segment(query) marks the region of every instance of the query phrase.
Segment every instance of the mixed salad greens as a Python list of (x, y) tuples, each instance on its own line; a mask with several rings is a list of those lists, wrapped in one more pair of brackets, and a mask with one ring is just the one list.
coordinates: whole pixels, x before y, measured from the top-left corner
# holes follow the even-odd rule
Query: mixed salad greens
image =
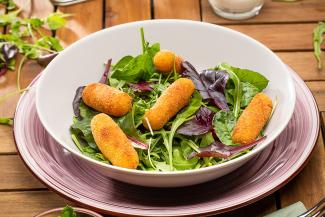
[[(112, 60), (108, 60), (103, 77), (100, 81), (129, 94), (133, 99), (132, 110), (124, 116), (114, 119), (119, 126), (132, 142), (138, 153), (140, 161), (137, 169), (147, 171), (173, 171), (197, 169), (219, 164), (247, 153), (258, 143), (266, 137), (261, 134), (257, 140), (252, 143), (243, 145), (234, 144), (231, 138), (232, 132), (239, 116), (256, 94), (263, 91), (268, 85), (269, 80), (259, 73), (251, 70), (238, 68), (223, 63), (198, 73), (194, 67), (187, 61), (182, 62), (183, 72), (176, 73), (175, 64), (171, 73), (165, 74), (159, 73), (155, 68), (153, 61), (154, 55), (160, 51), (160, 43), (150, 44), (145, 39), (143, 30), (141, 27), (142, 53), (137, 56), (124, 56), (115, 65), (111, 64)], [(155, 131), (145, 129), (142, 124), (142, 119), (145, 111), (152, 107), (161, 93), (180, 77), (186, 77), (191, 79), (195, 85), (196, 89), (188, 105), (170, 120), (162, 129)], [(81, 98), (83, 87), (79, 87), (73, 102), (75, 114), (71, 128), (72, 139), (83, 154), (101, 162), (110, 163), (99, 150), (92, 135), (90, 124), (92, 117), (99, 113), (86, 105)]]

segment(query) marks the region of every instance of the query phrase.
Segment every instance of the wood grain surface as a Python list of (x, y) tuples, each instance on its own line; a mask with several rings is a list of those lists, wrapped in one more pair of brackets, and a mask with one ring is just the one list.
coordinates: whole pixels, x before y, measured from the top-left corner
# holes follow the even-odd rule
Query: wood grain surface
[(150, 0), (106, 0), (105, 17), (105, 26), (108, 27), (120, 24), (129, 22), (143, 20), (151, 19)]
[(267, 0), (261, 11), (260, 15), (248, 20), (237, 21), (231, 20), (227, 20), (215, 15), (207, 0), (201, 0), (202, 14), (202, 18), (204, 22), (207, 22), (219, 24), (232, 24), (236, 23), (239, 24), (248, 23), (246, 24), (255, 23), (259, 23), (263, 24), (272, 23), (296, 23), (317, 22), (325, 19), (325, 1), (319, 0), (306, 0), (288, 3), (286, 2), (278, 2), (271, 0)]
[[(319, 71), (312, 50), (312, 32), (318, 21), (325, 20), (325, 1), (315, 0), (304, 0), (294, 3), (281, 3), (267, 0), (265, 5), (259, 16), (245, 21), (234, 21), (226, 20), (215, 15), (206, 0), (91, 0), (85, 3), (64, 7), (58, 7), (56, 10), (73, 14), (65, 28), (55, 33), (66, 46), (91, 33), (104, 28), (127, 22), (149, 19), (174, 18), (195, 20), (225, 25), (225, 26), (242, 32), (260, 41), (273, 50), (282, 60), (296, 71), (306, 82), (315, 96), (320, 112), (323, 127), (318, 139), (317, 144), (310, 161), (302, 172), (292, 181), (275, 194), (248, 206), (219, 216), (262, 216), (275, 210), (280, 207), (286, 206), (297, 201), (301, 201), (309, 208), (324, 196), (325, 177), (324, 165), (325, 161), (324, 145), (325, 119), (325, 69)], [(0, 126), (0, 210), (7, 216), (32, 216), (42, 211), (64, 205), (69, 202), (59, 196), (47, 190), (25, 167), (16, 152), (11, 127), (5, 126)], [(35, 15), (43, 17), (55, 10), (48, 0), (34, 0), (32, 6), (24, 8), (23, 16)], [(24, 87), (43, 69), (32, 61), (25, 63), (22, 80)], [(8, 72), (5, 81), (0, 82), (0, 95), (16, 89), (16, 72)], [(0, 116), (13, 116), (18, 95), (0, 105)], [(14, 0), (20, 5), (24, 4), (24, 0)], [(0, 8), (0, 13), (6, 11)], [(322, 58), (325, 63), (324, 54)]]

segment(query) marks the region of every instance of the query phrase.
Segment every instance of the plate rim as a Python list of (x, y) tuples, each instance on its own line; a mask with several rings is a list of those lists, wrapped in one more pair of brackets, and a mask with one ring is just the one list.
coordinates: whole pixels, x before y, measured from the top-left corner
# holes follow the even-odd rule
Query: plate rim
[[(307, 156), (300, 166), (288, 177), (282, 182), (275, 187), (270, 189), (264, 193), (258, 196), (244, 202), (237, 204), (233, 206), (205, 212), (204, 213), (200, 212), (188, 214), (181, 214), (177, 216), (196, 216), (204, 214), (209, 215), (219, 214), (227, 212), (238, 209), (242, 207), (247, 206), (260, 200), (268, 196), (278, 190), (284, 186), (300, 173), (305, 167), (309, 161), (316, 147), (316, 143), (319, 136), (320, 130), (320, 125), (319, 114), (316, 117), (316, 121), (317, 121), (315, 137), (312, 139), (312, 143), (313, 147), (309, 152)], [(41, 177), (37, 175), (37, 172), (33, 171), (25, 160), (20, 151), (16, 138), (15, 126), (16, 118), (16, 114), (13, 123), (13, 135), (15, 146), (17, 150), (17, 153), (27, 169), (31, 172), (31, 174), (51, 191), (72, 202), (79, 206), (87, 208), (92, 210), (96, 212), (108, 214), (112, 215), (125, 216), (142, 216), (135, 214), (127, 214), (110, 210), (102, 209), (101, 208), (86, 204), (68, 196), (49, 184)], [(303, 84), (307, 92), (312, 96), (311, 100), (313, 103), (313, 109), (317, 111), (316, 113), (319, 113), (318, 106), (317, 102), (314, 96), (309, 88), (295, 71), (289, 67), (288, 67), (292, 74), (293, 77), (294, 75), (297, 79), (297, 83)], [(21, 95), (16, 107), (15, 114), (18, 112), (20, 104), (26, 93), (26, 92)], [(35, 77), (28, 87), (32, 87), (37, 81), (41, 75), (41, 73)], [(148, 216), (154, 216), (152, 215), (145, 215)], [(172, 215), (166, 215), (169, 216), (174, 216)]]

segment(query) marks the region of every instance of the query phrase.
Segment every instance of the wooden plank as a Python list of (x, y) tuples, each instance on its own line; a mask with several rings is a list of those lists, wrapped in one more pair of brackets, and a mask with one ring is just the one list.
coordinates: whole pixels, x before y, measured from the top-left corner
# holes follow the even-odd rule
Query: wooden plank
[[(316, 24), (271, 24), (267, 25), (231, 25), (225, 26), (238, 31), (248, 35), (263, 43), (268, 47), (273, 50), (279, 51), (298, 50), (313, 50), (312, 42), (312, 38), (313, 30), (316, 26)], [(321, 47), (325, 48), (325, 44)]]
[[(317, 81), (318, 80), (325, 80), (325, 65), (324, 66), (322, 70), (318, 70), (317, 66), (317, 62), (314, 56), (313, 52), (277, 52), (276, 54), (288, 65), (295, 71), (305, 80), (311, 81), (313, 80)], [(322, 59), (324, 63), (325, 63), (325, 55), (322, 55)]]
[(261, 217), (265, 215), (273, 212), (276, 211), (275, 200), (274, 194), (269, 196), (263, 199), (248, 206), (238, 209), (234, 211), (228, 212), (217, 216), (224, 217), (235, 217), (233, 216), (240, 217), (246, 217), (248, 216)]
[(50, 1), (46, 0), (42, 0), (32, 1), (31, 0), (32, 4), (28, 4), (28, 1), (24, 0), (14, 0), (14, 1), (19, 8), (23, 8), (21, 15), (25, 17), (30, 16), (34, 16), (42, 18), (46, 17), (48, 15), (54, 11), (54, 8)]
[(313, 93), (314, 96), (317, 102), (318, 108), (321, 112), (324, 112), (325, 110), (325, 82), (323, 81), (319, 81), (321, 82), (306, 82), (306, 83)]
[(307, 209), (310, 208), (323, 198), (325, 197), (325, 169), (325, 160), (324, 141), (320, 132), (320, 134), (315, 149), (310, 160), (307, 165), (300, 174), (280, 191), (281, 204), (282, 208), (287, 206), (298, 201), (303, 202)]
[(56, 36), (61, 40), (62, 40), (64, 45), (68, 45), (81, 38), (89, 34), (97, 31), (102, 29), (103, 7), (103, 0), (93, 0), (91, 1), (87, 1), (83, 3), (67, 6), (58, 7), (58, 11), (65, 13), (73, 14), (73, 17), (70, 18), (65, 27), (57, 31)]
[(29, 171), (24, 165), (19, 156), (15, 155), (0, 155), (0, 190), (5, 190), (32, 189), (47, 188), (37, 180)]
[(68, 204), (72, 204), (66, 200), (51, 192), (47, 191), (23, 191), (21, 192), (0, 192), (0, 207), (1, 213), (5, 214), (5, 216), (16, 217), (30, 216), (34, 216), (42, 212), (53, 208), (62, 207)]
[(215, 14), (212, 9), (207, 0), (201, 0), (202, 13), (202, 17), (203, 21), (208, 22), (219, 24), (224, 24), (247, 23), (284, 23), (313, 22), (317, 22), (325, 19), (325, 1), (316, 0), (300, 1), (290, 3), (278, 2), (270, 0), (266, 0), (266, 2), (261, 11), (259, 15), (253, 18), (245, 20), (238, 21), (234, 20), (228, 20), (220, 17)]
[(323, 134), (323, 138), (325, 141), (324, 137), (325, 139), (325, 112), (321, 112), (321, 122), (322, 128), (321, 129)]
[(106, 27), (110, 27), (116, 25), (129, 22), (149, 19), (151, 18), (150, 1), (151, 0), (106, 0), (105, 17), (105, 25)]
[(200, 20), (200, 5), (199, 0), (176, 0), (178, 1), (172, 0), (158, 0), (154, 1), (154, 18), (159, 19), (171, 18), (176, 19)]
[[(6, 126), (0, 125), (0, 154), (16, 153), (17, 152), (15, 146), (14, 140), (13, 137), (12, 127), (10, 126)], [(0, 108), (2, 108), (1, 106)]]

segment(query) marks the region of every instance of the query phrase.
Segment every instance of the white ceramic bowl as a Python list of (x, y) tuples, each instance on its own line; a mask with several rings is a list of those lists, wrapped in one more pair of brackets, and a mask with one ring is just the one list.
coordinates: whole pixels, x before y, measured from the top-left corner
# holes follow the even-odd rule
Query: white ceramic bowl
[[(125, 182), (144, 186), (167, 187), (187, 186), (200, 183), (220, 177), (236, 169), (255, 156), (276, 138), (284, 130), (292, 115), (295, 104), (295, 91), (292, 79), (286, 67), (276, 55), (266, 47), (250, 37), (224, 27), (200, 22), (181, 20), (151, 20), (147, 21), (135, 22), (112, 27), (92, 34), (76, 42), (67, 48), (54, 59), (43, 72), (37, 87), (36, 101), (37, 111), (41, 121), (46, 129), (62, 146), (97, 170), (106, 174), (110, 177)], [(214, 66), (221, 62), (226, 62), (232, 65), (257, 71), (265, 75), (270, 81), (266, 91), (273, 99), (277, 96), (278, 104), (274, 114), (265, 132), (267, 138), (249, 153), (238, 158), (222, 164), (206, 168), (195, 170), (171, 172), (149, 172), (126, 169), (104, 164), (84, 156), (77, 148), (71, 139), (69, 131), (73, 116), (72, 101), (77, 87), (99, 80), (103, 72), (103, 63), (109, 58), (113, 58), (113, 63), (118, 61), (122, 57), (128, 54), (135, 55), (141, 53), (141, 41), (139, 31), (139, 27), (144, 27), (146, 40), (152, 43), (160, 42), (161, 48), (172, 50), (190, 62), (199, 70)]]

